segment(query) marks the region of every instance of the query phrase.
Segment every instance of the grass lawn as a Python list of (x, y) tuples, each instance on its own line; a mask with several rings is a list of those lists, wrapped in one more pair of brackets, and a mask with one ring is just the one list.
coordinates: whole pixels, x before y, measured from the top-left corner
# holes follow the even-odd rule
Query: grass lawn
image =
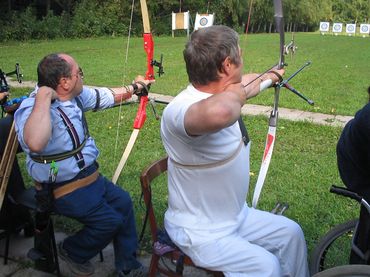
[[(357, 215), (358, 206), (349, 200), (332, 195), (328, 191), (331, 184), (341, 184), (337, 171), (335, 147), (342, 128), (315, 125), (305, 122), (294, 122), (279, 120), (277, 138), (271, 164), (258, 207), (270, 211), (277, 201), (288, 202), (290, 206), (286, 215), (302, 224), (310, 251), (319, 238), (332, 226)], [(295, 38), (298, 49), (294, 58), (286, 57), (288, 77), (309, 59), (313, 64), (292, 80), (290, 84), (316, 102), (315, 106), (311, 107), (288, 91), (282, 89), (280, 106), (316, 112), (345, 115), (352, 115), (367, 102), (366, 89), (369, 85), (370, 62), (369, 38), (339, 36), (323, 36), (315, 33), (297, 33)], [(95, 85), (117, 86), (130, 82), (138, 74), (145, 74), (145, 57), (141, 38), (131, 38), (127, 62), (125, 62), (125, 52), (127, 40), (123, 38), (95, 38), (88, 39), (18, 42), (3, 43), (0, 47), (0, 68), (7, 72), (13, 70), (14, 62), (20, 62), (26, 80), (36, 80), (36, 67), (39, 60), (50, 52), (66, 52), (74, 56), (84, 70), (86, 84)], [(91, 134), (95, 138), (101, 153), (99, 159), (102, 173), (111, 179), (132, 130), (133, 120), (137, 109), (137, 105), (124, 105), (120, 114), (118, 108), (87, 115)], [(138, 229), (140, 230), (145, 212), (140, 201), (140, 191), (139, 176), (143, 168), (153, 161), (165, 155), (161, 142), (159, 132), (159, 123), (148, 108), (148, 118), (140, 134), (118, 183), (131, 193), (135, 203)], [(182, 54), (186, 37), (155, 37), (156, 59), (163, 52), (165, 75), (157, 80), (152, 87), (153, 92), (171, 95), (175, 95), (188, 84)], [(278, 61), (279, 35), (255, 35), (241, 36), (240, 44), (243, 50), (245, 72), (261, 72)], [(248, 198), (250, 202), (260, 165), (268, 123), (266, 117), (244, 117), (252, 142), (251, 165), (251, 188)], [(155, 206), (157, 214), (161, 217), (166, 209), (167, 193), (165, 178), (159, 181)], [(249, 103), (271, 105), (273, 101), (273, 90), (268, 90)], [(68, 230), (75, 229), (75, 223), (63, 219), (60, 223)], [(24, 95), (26, 90), (13, 89), (13, 95)], [(150, 241), (147, 233), (143, 248)], [(164, 106), (158, 104), (157, 108), (160, 114)], [(290, 35), (286, 34), (286, 42), (290, 41)]]

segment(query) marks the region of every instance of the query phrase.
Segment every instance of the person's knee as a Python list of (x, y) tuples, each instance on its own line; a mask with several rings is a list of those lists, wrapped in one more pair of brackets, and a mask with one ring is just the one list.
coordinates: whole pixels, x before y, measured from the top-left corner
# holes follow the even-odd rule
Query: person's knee
[(299, 224), (291, 220), (289, 220), (286, 225), (284, 231), (284, 235), (282, 241), (288, 248), (293, 249), (302, 250), (306, 249), (306, 243), (303, 231)]
[(263, 259), (260, 264), (260, 270), (262, 271), (260, 275), (257, 276), (267, 276), (272, 277), (281, 276), (281, 266), (279, 261), (277, 257), (274, 255), (270, 253), (269, 254), (264, 256)]
[(286, 230), (288, 236), (292, 238), (295, 238), (301, 240), (303, 239), (304, 241), (304, 235), (302, 229), (299, 224), (293, 221), (289, 221), (289, 225), (288, 223)]
[(129, 193), (123, 190), (120, 190), (117, 201), (118, 201), (117, 205), (125, 214), (131, 212), (133, 208), (133, 205), (132, 200)]
[(119, 215), (115, 215), (113, 216), (107, 216), (107, 218), (106, 222), (98, 227), (100, 228), (106, 233), (111, 233), (113, 234), (123, 227), (124, 223), (122, 219)]

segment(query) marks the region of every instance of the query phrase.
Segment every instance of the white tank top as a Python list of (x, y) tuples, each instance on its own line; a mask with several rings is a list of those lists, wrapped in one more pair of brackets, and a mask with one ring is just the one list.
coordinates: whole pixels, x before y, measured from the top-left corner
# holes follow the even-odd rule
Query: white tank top
[(165, 221), (180, 227), (203, 230), (216, 229), (237, 225), (240, 217), (244, 217), (247, 209), (246, 200), (249, 183), (249, 162), (250, 142), (246, 147), (241, 141), (241, 132), (237, 121), (231, 126), (215, 133), (194, 137), (188, 136), (184, 128), (184, 115), (191, 104), (211, 96), (211, 94), (203, 93), (197, 90), (190, 84), (185, 91), (180, 93), (166, 108), (163, 114), (161, 128), (162, 141), (169, 157), (168, 164), (168, 188), (169, 192), (168, 209), (165, 214)]

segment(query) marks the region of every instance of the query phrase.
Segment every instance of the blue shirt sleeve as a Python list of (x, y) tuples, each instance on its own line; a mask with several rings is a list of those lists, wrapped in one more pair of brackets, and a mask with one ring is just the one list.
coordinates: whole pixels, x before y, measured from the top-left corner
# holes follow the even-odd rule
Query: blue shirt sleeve
[[(15, 114), (15, 122), (16, 130), (20, 144), (27, 156), (26, 164), (28, 172), (33, 179), (41, 183), (48, 182), (50, 164), (37, 163), (30, 158), (30, 154), (47, 155), (59, 154), (73, 149), (73, 143), (65, 125), (62, 120), (57, 108), (61, 108), (72, 123), (77, 133), (81, 143), (85, 138), (82, 116), (82, 112), (78, 106), (75, 99), (62, 102), (58, 100), (52, 103), (50, 111), (52, 128), (52, 134), (47, 145), (41, 153), (32, 153), (24, 141), (23, 136), (24, 127), (32, 111), (35, 102), (34, 93), (31, 93), (32, 96), (24, 100)], [(57, 178), (57, 182), (62, 182), (73, 178), (81, 171), (74, 156), (58, 162), (59, 172)], [(78, 96), (81, 101), (84, 111), (93, 109), (96, 105), (96, 93), (94, 88), (84, 86), (80, 95)], [(99, 152), (93, 139), (89, 136), (82, 151), (86, 166), (90, 165), (97, 159)], [(99, 92), (100, 98), (100, 102), (99, 109), (111, 108), (114, 104), (114, 96), (109, 88), (96, 88)]]

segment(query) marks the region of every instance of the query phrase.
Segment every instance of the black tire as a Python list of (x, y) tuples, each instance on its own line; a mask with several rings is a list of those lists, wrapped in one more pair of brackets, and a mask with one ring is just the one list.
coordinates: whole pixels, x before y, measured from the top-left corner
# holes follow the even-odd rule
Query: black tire
[(336, 226), (329, 231), (319, 242), (316, 246), (311, 255), (310, 262), (310, 270), (311, 276), (321, 271), (331, 268), (343, 265), (348, 265), (350, 255), (352, 238), (355, 227), (357, 225), (358, 219), (352, 220)]
[(324, 271), (318, 273), (312, 276), (313, 277), (370, 277), (370, 266), (368, 265), (343, 265), (345, 266), (340, 266), (328, 269)]

